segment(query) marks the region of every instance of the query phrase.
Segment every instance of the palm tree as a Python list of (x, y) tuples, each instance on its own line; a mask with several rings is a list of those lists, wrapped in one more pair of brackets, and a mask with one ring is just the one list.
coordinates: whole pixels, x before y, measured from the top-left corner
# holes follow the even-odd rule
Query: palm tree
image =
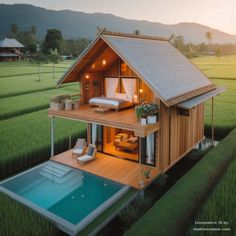
[(211, 31), (207, 31), (205, 34), (206, 39), (207, 37), (208, 43), (208, 55), (209, 53), (209, 48), (211, 41), (213, 37), (213, 33)]

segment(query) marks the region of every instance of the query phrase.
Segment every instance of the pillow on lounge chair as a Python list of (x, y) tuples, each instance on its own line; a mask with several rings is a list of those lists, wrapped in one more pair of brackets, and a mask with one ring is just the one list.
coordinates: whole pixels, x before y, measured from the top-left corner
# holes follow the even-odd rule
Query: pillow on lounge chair
[(93, 156), (93, 154), (95, 147), (94, 147), (90, 145), (88, 150), (87, 153), (88, 156)]

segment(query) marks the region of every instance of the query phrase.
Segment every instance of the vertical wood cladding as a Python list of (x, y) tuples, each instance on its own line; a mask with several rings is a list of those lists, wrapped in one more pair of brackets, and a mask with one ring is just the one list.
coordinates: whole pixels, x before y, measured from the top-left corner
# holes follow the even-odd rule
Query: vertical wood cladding
[(166, 170), (189, 151), (204, 137), (204, 103), (200, 104), (194, 108), (190, 109), (189, 115), (180, 115), (179, 108), (174, 107), (168, 108), (161, 102), (160, 111), (160, 156), (162, 167), (161, 165), (162, 170)]

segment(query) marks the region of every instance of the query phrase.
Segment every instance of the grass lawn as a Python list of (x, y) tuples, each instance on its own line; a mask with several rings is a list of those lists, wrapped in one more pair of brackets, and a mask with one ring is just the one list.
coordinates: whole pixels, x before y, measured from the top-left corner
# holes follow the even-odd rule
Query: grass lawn
[[(227, 91), (219, 96), (215, 98), (215, 104), (214, 108), (215, 113), (214, 118), (216, 130), (216, 137), (221, 138), (225, 136), (231, 130), (236, 126), (236, 100), (235, 96), (236, 92), (236, 56), (232, 56), (230, 57), (219, 57), (221, 58), (213, 57), (201, 57), (193, 59), (193, 63), (201, 69), (205, 74), (211, 78), (212, 82), (216, 84), (217, 86), (226, 87)], [(205, 103), (206, 108), (205, 111), (205, 115), (206, 135), (209, 136), (211, 128), (211, 102), (210, 100)]]
[[(228, 169), (223, 177), (208, 199), (206, 203), (199, 212), (197, 217), (196, 217), (195, 221), (204, 222), (214, 221), (217, 222), (221, 221), (228, 222), (225, 224), (209, 225), (206, 227), (222, 228), (230, 228), (231, 231), (228, 231), (228, 234), (235, 235), (236, 231), (236, 216), (235, 212), (236, 206), (236, 193), (235, 189), (236, 183), (236, 177), (235, 173), (236, 167), (236, 158)], [(192, 225), (189, 231), (189, 235), (203, 235), (203, 233), (199, 231), (193, 231), (193, 228), (205, 227), (204, 225)], [(204, 235), (210, 235), (210, 232), (206, 233), (205, 231)], [(224, 232), (220, 232), (221, 234)], [(215, 233), (217, 232), (212, 232)]]

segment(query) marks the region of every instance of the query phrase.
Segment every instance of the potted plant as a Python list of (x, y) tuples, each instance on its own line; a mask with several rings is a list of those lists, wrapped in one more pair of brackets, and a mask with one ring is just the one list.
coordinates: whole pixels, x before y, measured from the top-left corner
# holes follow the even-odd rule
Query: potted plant
[(145, 106), (147, 106), (146, 110), (147, 108), (147, 123), (150, 124), (155, 124), (157, 121), (157, 117), (159, 108), (157, 104), (153, 103), (148, 104)]
[(146, 125), (147, 121), (146, 123), (146, 116), (145, 105), (141, 104), (142, 105), (139, 105), (135, 107), (137, 119), (142, 125)]
[(60, 95), (52, 97), (51, 100), (50, 105), (50, 109), (55, 110), (63, 110), (64, 108), (66, 98), (67, 99), (69, 99), (69, 95), (65, 94), (66, 95)]
[(143, 172), (145, 177), (146, 178), (150, 178), (151, 174), (151, 169), (152, 168), (146, 167)]
[(72, 100), (70, 99), (65, 99), (65, 110), (72, 110)]

